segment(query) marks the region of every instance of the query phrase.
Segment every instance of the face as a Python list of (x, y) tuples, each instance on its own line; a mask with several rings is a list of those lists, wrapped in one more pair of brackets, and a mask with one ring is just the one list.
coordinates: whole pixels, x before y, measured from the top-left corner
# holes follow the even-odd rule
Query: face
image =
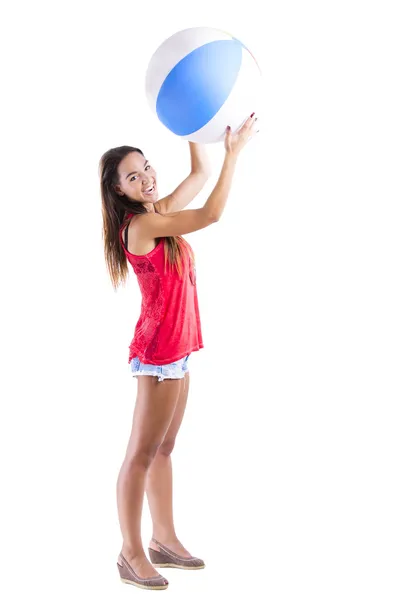
[(130, 152), (120, 163), (118, 168), (119, 180), (119, 185), (116, 186), (116, 190), (119, 195), (126, 195), (129, 199), (145, 203), (155, 203), (158, 198), (158, 194), (156, 178), (156, 173), (147, 160), (139, 152)]

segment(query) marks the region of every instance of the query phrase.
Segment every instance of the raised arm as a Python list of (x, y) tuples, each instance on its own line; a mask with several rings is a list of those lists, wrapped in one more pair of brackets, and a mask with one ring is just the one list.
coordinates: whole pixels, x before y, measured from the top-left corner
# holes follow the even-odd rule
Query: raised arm
[(212, 192), (202, 208), (175, 212), (165, 214), (149, 213), (137, 216), (136, 221), (142, 239), (152, 239), (160, 237), (183, 235), (206, 227), (219, 220), (224, 210), (231, 186), (238, 156), (242, 149), (255, 132), (255, 116), (253, 115), (246, 122), (240, 130), (234, 134), (228, 128), (225, 139), (225, 158), (219, 178)]
[(210, 175), (210, 170), (207, 156), (204, 145), (189, 142), (191, 162), (191, 170), (189, 175), (171, 194), (160, 200), (156, 203), (156, 207), (160, 213), (165, 214), (182, 210), (191, 202), (202, 189)]

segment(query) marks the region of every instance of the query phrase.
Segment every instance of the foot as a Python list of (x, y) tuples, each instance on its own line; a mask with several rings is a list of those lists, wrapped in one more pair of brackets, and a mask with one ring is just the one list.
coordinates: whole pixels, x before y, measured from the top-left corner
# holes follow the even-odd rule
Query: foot
[[(185, 548), (176, 537), (172, 538), (160, 537), (154, 536), (158, 541), (169, 549), (174, 552), (180, 556), (185, 558), (189, 558), (192, 556)], [(161, 549), (159, 547), (152, 539), (149, 544), (149, 548), (158, 551)]]
[(121, 553), (125, 559), (127, 561), (138, 577), (143, 578), (148, 578), (156, 576), (160, 576), (160, 574), (152, 565), (144, 553), (142, 554), (135, 555), (130, 551), (123, 548), (121, 551)]

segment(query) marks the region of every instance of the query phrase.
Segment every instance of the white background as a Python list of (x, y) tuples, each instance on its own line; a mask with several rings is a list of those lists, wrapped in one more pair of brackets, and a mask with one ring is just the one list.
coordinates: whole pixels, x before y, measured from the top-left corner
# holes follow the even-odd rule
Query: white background
[[(242, 153), (226, 210), (220, 223), (188, 237), (197, 255), (198, 281), (205, 349), (192, 356), (190, 401), (174, 454), (176, 527), (181, 540), (192, 553), (205, 559), (207, 568), (199, 572), (166, 571), (171, 598), (239, 597), (317, 600), (399, 598), (399, 391), (400, 288), (399, 283), (399, 25), (394, 2), (316, 1), (229, 2), (131, 2), (15, 2), (2, 9), (1, 210), (1, 461), (1, 583), (8, 598), (128, 598), (143, 592), (120, 584), (115, 563), (121, 544), (114, 488), (130, 430), (137, 383), (129, 375), (128, 349), (140, 308), (139, 291), (132, 272), (129, 284), (114, 294), (105, 266), (101, 235), (101, 208), (97, 168), (101, 154), (122, 143), (141, 147), (157, 169), (161, 192), (166, 194), (188, 174), (188, 145), (170, 134), (149, 111), (144, 94), (144, 73), (153, 51), (169, 35), (188, 26), (207, 25), (227, 30), (248, 45), (263, 69), (262, 133)], [(192, 206), (201, 206), (215, 183), (223, 157), (222, 146), (209, 148), (214, 177)], [(145, 548), (151, 531), (147, 506), (142, 521)]]

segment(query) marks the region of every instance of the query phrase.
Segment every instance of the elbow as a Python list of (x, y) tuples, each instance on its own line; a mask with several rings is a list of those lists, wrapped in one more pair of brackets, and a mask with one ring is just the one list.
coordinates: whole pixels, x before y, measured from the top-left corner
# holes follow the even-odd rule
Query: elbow
[(204, 208), (200, 209), (202, 216), (201, 218), (203, 223), (203, 227), (206, 226), (206, 227), (212, 224), (212, 223), (216, 223), (220, 218), (220, 216), (221, 216), (217, 210), (207, 207), (202, 207)]
[(191, 173), (192, 175), (196, 176), (203, 185), (209, 180), (212, 174), (211, 169), (205, 166), (203, 166), (203, 167), (192, 170)]
[(220, 215), (216, 214), (210, 214), (208, 217), (209, 224), (212, 224), (218, 222), (220, 219)]
[(211, 178), (212, 172), (211, 168), (205, 167), (203, 167), (202, 171), (203, 177), (205, 181), (205, 182), (209, 180)]

